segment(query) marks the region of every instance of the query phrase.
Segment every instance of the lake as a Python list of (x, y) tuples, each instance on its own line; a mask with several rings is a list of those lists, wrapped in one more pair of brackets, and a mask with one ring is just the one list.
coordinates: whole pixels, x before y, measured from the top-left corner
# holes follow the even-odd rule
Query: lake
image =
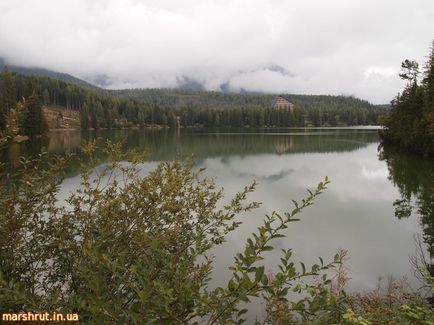
[[(266, 257), (266, 270), (272, 273), (281, 248), (293, 248), (295, 260), (314, 264), (320, 255), (325, 261), (331, 260), (338, 249), (348, 250), (349, 257), (348, 264), (351, 279), (349, 285), (350, 290), (368, 290), (376, 287), (378, 278), (392, 275), (397, 278), (406, 276), (413, 287), (418, 287), (409, 258), (416, 253), (415, 236), (421, 235), (428, 258), (434, 251), (434, 161), (405, 155), (391, 151), (379, 151), (378, 128), (361, 127), (357, 128), (247, 129), (214, 130), (210, 129), (188, 129), (174, 130), (162, 129), (97, 131), (86, 133), (75, 131), (51, 132), (47, 138), (11, 145), (1, 151), (1, 159), (11, 171), (16, 167), (20, 155), (35, 155), (44, 148), (51, 153), (79, 152), (81, 142), (92, 138), (118, 140), (124, 140), (125, 146), (150, 150), (148, 162), (142, 167), (145, 171), (153, 169), (161, 161), (194, 155), (195, 168), (205, 168), (205, 174), (214, 178), (217, 184), (223, 188), (228, 199), (255, 179), (259, 184), (249, 199), (262, 202), (261, 207), (248, 214), (239, 216), (244, 224), (228, 236), (227, 242), (215, 249), (214, 286), (226, 280), (230, 274), (227, 268), (231, 265), (235, 253), (242, 250), (246, 239), (262, 221), (264, 215), (273, 211), (284, 212), (292, 208), (291, 199), (299, 200), (307, 194), (306, 188), (314, 188), (327, 175), (331, 181), (329, 188), (316, 200), (314, 205), (302, 212), (299, 222), (291, 224), (286, 233), (287, 237), (274, 242), (276, 253), (272, 252)], [(71, 166), (62, 188), (61, 197), (72, 191), (79, 182), (76, 167)]]

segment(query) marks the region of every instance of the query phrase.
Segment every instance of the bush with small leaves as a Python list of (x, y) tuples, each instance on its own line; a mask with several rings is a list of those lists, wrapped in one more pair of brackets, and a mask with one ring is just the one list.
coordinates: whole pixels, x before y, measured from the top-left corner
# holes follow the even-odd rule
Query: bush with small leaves
[[(213, 180), (202, 176), (202, 171), (194, 171), (191, 159), (184, 161), (163, 162), (146, 175), (140, 170), (145, 156), (134, 151), (122, 152), (120, 144), (108, 142), (104, 150), (110, 161), (103, 163), (99, 162), (95, 154), (98, 149), (95, 142), (89, 142), (81, 150), (88, 156), (82, 160), (81, 185), (64, 202), (59, 199), (59, 189), (62, 183), (62, 173), (70, 158), (58, 158), (52, 161), (42, 157), (29, 161), (22, 160), (20, 171), (15, 175), (4, 173), (1, 178), (0, 219), (0, 312), (39, 311), (78, 312), (82, 322), (90, 324), (170, 324), (179, 323), (238, 324), (246, 321), (246, 312), (252, 299), (262, 299), (266, 310), (259, 314), (263, 324), (308, 323), (335, 323), (345, 318), (344, 295), (337, 296), (332, 292), (326, 271), (341, 264), (341, 257), (338, 253), (330, 264), (320, 258), (317, 264), (308, 267), (301, 263), (299, 267), (293, 263), (291, 249), (283, 250), (277, 273), (272, 276), (265, 274), (264, 253), (273, 250), (273, 240), (283, 237), (288, 225), (323, 192), (329, 182), (327, 178), (300, 203), (294, 202), (294, 210), (283, 214), (274, 212), (266, 216), (262, 225), (247, 240), (244, 250), (235, 256), (230, 279), (226, 285), (213, 289), (208, 288), (212, 269), (211, 248), (224, 242), (227, 234), (241, 225), (236, 217), (242, 212), (251, 210), (259, 206), (257, 202), (246, 203), (247, 195), (254, 190), (256, 183), (251, 184), (235, 195), (229, 203), (220, 208), (223, 192), (217, 188)], [(300, 295), (298, 300), (289, 299), (291, 291)]]

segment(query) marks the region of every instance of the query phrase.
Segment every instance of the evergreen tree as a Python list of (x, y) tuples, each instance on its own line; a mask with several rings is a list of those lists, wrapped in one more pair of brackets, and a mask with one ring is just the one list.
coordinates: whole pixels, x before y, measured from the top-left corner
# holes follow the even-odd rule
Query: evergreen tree
[(4, 130), (6, 129), (7, 121), (8, 114), (11, 109), (15, 107), (16, 102), (16, 98), (15, 83), (13, 75), (9, 71), (5, 65), (2, 75), (1, 76), (2, 81), (0, 84), (0, 131)]
[(7, 113), (8, 111), (9, 113), (10, 109), (14, 108), (17, 101), (16, 100), (16, 93), (14, 77), (13, 76), (5, 66), (2, 76), (3, 82), (3, 99), (3, 106)]
[(27, 98), (25, 102), (26, 112), (24, 123), (24, 133), (31, 137), (42, 134), (47, 131), (47, 125), (42, 112), (42, 107), (36, 90), (33, 91), (32, 95)]
[(167, 115), (163, 112), (161, 116), (161, 125), (166, 126), (168, 125), (168, 122)]
[(45, 88), (43, 92), (43, 101), (44, 105), (49, 105), (50, 101), (50, 95), (48, 89)]
[(434, 138), (434, 41), (433, 41), (428, 61), (425, 67), (425, 71), (424, 75), (423, 84), (425, 91), (425, 102), (424, 109), (426, 116), (427, 128), (428, 133)]
[(80, 125), (81, 129), (86, 130), (90, 129), (89, 128), (89, 112), (87, 104), (85, 102), (82, 107), (80, 111)]
[(408, 82), (403, 92), (396, 97), (392, 102), (392, 109), (388, 115), (381, 121), (386, 128), (382, 135), (383, 143), (395, 145), (405, 150), (426, 155), (434, 155), (434, 107), (433, 103), (434, 93), (434, 46), (429, 56), (429, 59), (425, 66), (422, 85), (418, 85), (417, 81), (418, 69), (418, 65), (416, 61), (405, 60), (401, 66), (403, 70), (400, 77)]
[(3, 103), (2, 96), (1, 98), (2, 94), (0, 91), (0, 136), (2, 133), (2, 131), (4, 131), (6, 127), (6, 119), (7, 117), (6, 110)]
[(417, 77), (419, 73), (419, 65), (416, 61), (412, 61), (407, 59), (406, 60), (402, 62), (401, 67), (402, 71), (399, 75), (403, 80), (407, 80), (410, 86), (413, 84), (417, 83)]

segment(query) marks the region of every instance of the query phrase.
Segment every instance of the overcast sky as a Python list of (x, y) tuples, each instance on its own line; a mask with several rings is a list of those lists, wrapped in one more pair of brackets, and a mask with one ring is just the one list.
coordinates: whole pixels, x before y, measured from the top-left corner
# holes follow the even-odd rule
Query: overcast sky
[(434, 35), (434, 0), (428, 0), (267, 0), (77, 0), (71, 1), (49, 0), (0, 0), (0, 55), (10, 64), (41, 67), (68, 73), (87, 80), (104, 81), (109, 88), (152, 87), (175, 87), (187, 84), (200, 84), (211, 90), (239, 90), (287, 93), (353, 95), (377, 103), (388, 103), (403, 86), (398, 76), (401, 61), (406, 58), (424, 62)]

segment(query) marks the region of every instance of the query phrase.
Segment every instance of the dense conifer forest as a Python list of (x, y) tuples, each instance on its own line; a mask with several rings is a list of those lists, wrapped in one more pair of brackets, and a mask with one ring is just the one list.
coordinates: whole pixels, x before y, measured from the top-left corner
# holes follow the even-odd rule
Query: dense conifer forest
[[(288, 110), (271, 108), (276, 95), (266, 94), (240, 94), (180, 89), (151, 89), (107, 90), (82, 86), (72, 82), (46, 76), (26, 75), (14, 72), (9, 72), (6, 68), (0, 75), (0, 128), (4, 133), (13, 123), (22, 134), (30, 133), (24, 130), (24, 121), (32, 116), (43, 117), (38, 113), (31, 115), (26, 104), (31, 95), (39, 111), (42, 106), (59, 106), (69, 110), (80, 111), (81, 129), (91, 129), (154, 126), (175, 127), (178, 115), (182, 127), (202, 126), (209, 127), (287, 127), (371, 125), (377, 124), (378, 117), (388, 108), (372, 106), (369, 102), (352, 97), (320, 95), (286, 95), (295, 105), (295, 110), (292, 114)], [(44, 131), (43, 121), (37, 121), (33, 124), (41, 125), (38, 131), (32, 130), (31, 135)]]
[(398, 94), (392, 102), (392, 108), (387, 116), (381, 122), (386, 128), (382, 135), (384, 145), (391, 144), (406, 151), (427, 155), (434, 156), (434, 41), (427, 62), (423, 68), (423, 74), (422, 81), (419, 83), (419, 65), (416, 61), (406, 60), (401, 65), (402, 69), (401, 78), (407, 81), (407, 85), (401, 94)]

